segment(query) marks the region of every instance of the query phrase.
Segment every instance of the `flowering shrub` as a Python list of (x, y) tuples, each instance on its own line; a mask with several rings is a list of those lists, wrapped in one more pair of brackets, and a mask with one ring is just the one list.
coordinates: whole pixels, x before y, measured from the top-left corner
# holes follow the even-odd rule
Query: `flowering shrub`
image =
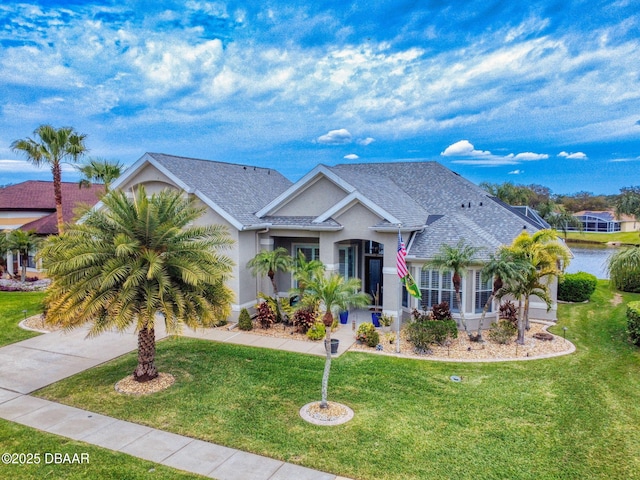
[(25, 283), (18, 281), (12, 280), (0, 279), (0, 291), (14, 292), (19, 291), (42, 291), (46, 289), (50, 283), (50, 279), (44, 279), (40, 280), (34, 277), (32, 278), (28, 278)]
[(379, 341), (379, 333), (377, 332), (373, 323), (368, 322), (360, 324), (356, 333), (356, 339), (360, 342), (365, 344), (370, 347), (374, 347), (378, 345)]

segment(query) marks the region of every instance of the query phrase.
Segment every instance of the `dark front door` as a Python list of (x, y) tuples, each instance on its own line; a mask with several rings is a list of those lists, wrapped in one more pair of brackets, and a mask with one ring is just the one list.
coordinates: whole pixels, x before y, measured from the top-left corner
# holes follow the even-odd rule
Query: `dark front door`
[(378, 305), (382, 305), (383, 278), (383, 274), (382, 270), (383, 266), (383, 257), (366, 256), (365, 259), (365, 283), (367, 291), (374, 299), (374, 304), (376, 303), (374, 298), (378, 297)]

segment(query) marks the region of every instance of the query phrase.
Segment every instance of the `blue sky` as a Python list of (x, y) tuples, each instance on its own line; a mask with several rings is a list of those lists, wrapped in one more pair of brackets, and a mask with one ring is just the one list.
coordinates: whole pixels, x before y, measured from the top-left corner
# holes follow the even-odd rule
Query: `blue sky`
[[(131, 164), (147, 151), (273, 167), (295, 181), (318, 163), (436, 160), (475, 182), (543, 184), (556, 193), (617, 193), (620, 187), (640, 184), (640, 9), (639, 1), (553, 0), (529, 2), (489, 1), (269, 1), (148, 1), (61, 1), (0, 3), (0, 184), (51, 178), (48, 172), (34, 169), (8, 147), (13, 140), (30, 136), (37, 125), (71, 126), (86, 134), (90, 155)], [(77, 180), (74, 170), (66, 168), (63, 179)]]

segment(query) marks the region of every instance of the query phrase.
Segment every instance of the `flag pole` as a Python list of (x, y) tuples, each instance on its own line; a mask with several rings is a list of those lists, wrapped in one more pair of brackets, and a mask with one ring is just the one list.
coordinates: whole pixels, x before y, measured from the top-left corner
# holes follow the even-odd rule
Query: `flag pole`
[[(400, 352), (400, 329), (402, 313), (402, 287), (403, 283), (402, 278), (399, 278), (398, 306), (398, 312), (396, 330), (396, 353), (399, 354)], [(402, 224), (398, 224), (398, 238), (401, 238), (401, 233), (400, 229)]]

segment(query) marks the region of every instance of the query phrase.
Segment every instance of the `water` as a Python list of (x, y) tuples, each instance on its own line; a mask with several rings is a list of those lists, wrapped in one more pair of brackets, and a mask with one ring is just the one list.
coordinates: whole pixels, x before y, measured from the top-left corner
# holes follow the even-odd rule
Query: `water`
[(587, 246), (582, 245), (578, 247), (571, 244), (568, 245), (574, 255), (566, 271), (568, 273), (574, 273), (581, 271), (595, 275), (598, 279), (608, 279), (608, 275), (606, 269), (607, 261), (610, 255), (618, 249), (609, 247)]

